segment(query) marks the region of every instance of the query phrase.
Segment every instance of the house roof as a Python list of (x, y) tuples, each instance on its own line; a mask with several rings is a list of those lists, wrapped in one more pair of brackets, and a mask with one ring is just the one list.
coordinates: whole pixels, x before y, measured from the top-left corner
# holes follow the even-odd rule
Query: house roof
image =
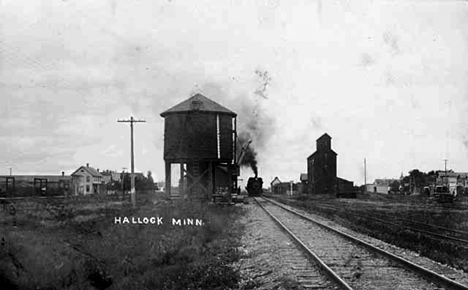
[(301, 181), (305, 181), (308, 180), (308, 174), (306, 173), (301, 173), (300, 175), (300, 179)]
[(460, 172), (450, 172), (440, 171), (436, 174), (438, 174), (438, 177), (455, 177), (466, 178), (468, 177), (468, 173)]
[(200, 105), (197, 111), (222, 113), (230, 115), (235, 117), (237, 114), (221, 105), (206, 97), (200, 94), (197, 94), (169, 109), (161, 113), (160, 116), (163, 117), (167, 116), (169, 114), (174, 113), (194, 111), (194, 103)]
[(275, 183), (281, 183), (281, 182), (278, 177), (275, 177), (270, 184), (273, 185)]
[(326, 139), (333, 139), (326, 133), (325, 132), (322, 136), (317, 139), (317, 140)]
[(112, 171), (104, 171), (99, 173), (103, 176), (105, 176), (109, 177), (113, 180), (120, 180), (121, 176), (121, 173), (116, 172)]
[(439, 177), (458, 177), (460, 174), (461, 173), (451, 172), (440, 171), (437, 173)]
[(94, 177), (102, 177), (102, 173), (101, 175), (95, 168), (88, 166), (81, 166), (71, 174), (72, 176), (76, 174), (76, 173), (82, 169), (84, 170)]

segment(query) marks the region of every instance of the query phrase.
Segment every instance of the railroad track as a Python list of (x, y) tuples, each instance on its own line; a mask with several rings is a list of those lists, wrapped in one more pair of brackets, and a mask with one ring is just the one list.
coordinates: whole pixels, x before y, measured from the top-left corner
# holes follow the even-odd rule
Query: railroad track
[[(452, 241), (457, 242), (468, 245), (468, 232), (460, 231), (448, 228), (410, 220), (387, 215), (385, 214), (374, 213), (372, 214), (360, 212), (351, 212), (347, 209), (346, 214), (361, 218), (372, 220), (377, 222), (402, 228), (412, 231), (443, 239)], [(328, 205), (324, 206), (320, 205), (315, 206), (320, 209), (331, 210), (336, 212), (340, 210), (337, 207)], [(418, 225), (421, 227), (425, 227), (426, 229), (420, 228), (416, 228), (410, 225)], [(428, 228), (432, 230), (437, 230), (440, 232), (434, 232), (427, 229)], [(445, 234), (439, 233), (444, 232)]]
[[(441, 239), (468, 245), (468, 232), (456, 230), (444, 227), (429, 224), (417, 221), (410, 220), (387, 215), (385, 214), (362, 212), (356, 211), (346, 208), (346, 215), (350, 215), (356, 217), (370, 220), (384, 224), (406, 229), (412, 231)], [(327, 210), (339, 213), (343, 211), (334, 205), (324, 204), (314, 204), (313, 207), (323, 210)], [(419, 228), (413, 227), (417, 225)], [(439, 232), (434, 232), (435, 230)]]
[(342, 231), (332, 228), (324, 223), (313, 219), (271, 200), (256, 198), (257, 202), (296, 242), (327, 274), (341, 289), (459, 289), (468, 290), (468, 286), (427, 269), (380, 248), (376, 247), (365, 241), (356, 238)]
[[(468, 233), (466, 232), (447, 228), (420, 222), (403, 219), (383, 214), (374, 214), (347, 211), (346, 214), (378, 222), (384, 224), (406, 229), (415, 232), (439, 238), (440, 239), (448, 240), (459, 243), (468, 245)], [(333, 206), (318, 206), (318, 208), (330, 210), (335, 211), (339, 211), (339, 209)], [(425, 227), (426, 229), (421, 228), (417, 228), (411, 225), (418, 225), (421, 227)], [(440, 231), (438, 232), (430, 231), (435, 230)], [(427, 228), (432, 229), (429, 230)], [(442, 232), (446, 234), (442, 234)]]
[[(257, 254), (252, 256), (257, 258), (251, 263), (248, 263), (243, 266), (241, 272), (246, 280), (257, 279), (261, 286), (260, 289), (297, 289), (298, 285), (302, 289), (339, 289), (339, 287), (313, 262), (295, 245), (293, 241), (287, 234), (282, 232), (265, 211), (261, 207), (254, 206), (249, 214), (254, 218), (250, 220), (248, 226), (254, 229), (250, 234), (248, 241), (255, 241), (247, 248)], [(278, 288), (278, 284), (285, 279), (293, 283), (292, 285), (281, 285), (283, 288)], [(267, 277), (270, 275), (276, 276), (275, 278)]]

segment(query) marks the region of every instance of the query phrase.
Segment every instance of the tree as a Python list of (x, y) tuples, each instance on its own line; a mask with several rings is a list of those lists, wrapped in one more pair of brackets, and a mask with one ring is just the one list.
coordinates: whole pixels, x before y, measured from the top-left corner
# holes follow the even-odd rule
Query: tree
[(121, 179), (123, 183), (123, 190), (128, 191), (131, 189), (131, 183), (130, 174), (122, 171), (121, 175)]
[(149, 183), (154, 184), (154, 180), (152, 176), (152, 172), (150, 171), (148, 171), (147, 174), (147, 178)]
[(390, 191), (395, 192), (399, 192), (400, 182), (397, 180), (395, 180), (391, 182), (390, 185)]
[(418, 170), (419, 169), (414, 169), (409, 172), (410, 181), (409, 179), (410, 185), (410, 192), (414, 192), (417, 191), (422, 192), (422, 189), (425, 183), (425, 173)]
[(154, 186), (154, 180), (152, 176), (152, 172), (150, 171), (148, 171), (147, 174), (147, 184), (146, 188), (149, 190), (153, 190), (155, 189)]

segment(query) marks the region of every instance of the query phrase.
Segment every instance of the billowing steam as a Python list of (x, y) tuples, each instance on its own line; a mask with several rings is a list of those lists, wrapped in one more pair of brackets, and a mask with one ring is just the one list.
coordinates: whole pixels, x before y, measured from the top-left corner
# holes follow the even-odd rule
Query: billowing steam
[[(255, 152), (255, 147), (253, 147), (252, 142), (247, 148), (244, 153), (243, 158), (240, 162), (241, 167), (242, 166), (250, 166), (256, 177), (258, 175), (257, 158), (256, 160), (257, 154), (256, 150)], [(238, 157), (241, 153), (242, 149), (242, 147), (244, 147), (248, 144), (249, 140), (253, 140), (251, 136), (248, 132), (244, 131), (245, 132), (241, 132), (238, 136)]]
[(239, 157), (243, 146), (250, 140), (252, 141), (245, 153), (242, 162), (239, 164), (244, 167), (250, 167), (255, 174), (258, 175), (258, 153), (265, 149), (270, 137), (273, 136), (275, 127), (275, 119), (268, 113), (265, 105), (269, 98), (268, 90), (271, 84), (272, 79), (269, 72), (258, 69), (254, 71), (254, 78), (249, 81), (247, 86), (239, 87), (239, 83), (235, 81), (231, 83), (209, 82), (197, 86), (193, 89), (191, 94), (200, 93), (210, 98), (231, 110), (237, 113), (237, 131), (238, 137), (236, 154), (237, 158)]
[(244, 158), (240, 164), (242, 166), (250, 167), (255, 175), (258, 176), (258, 152), (264, 150), (270, 138), (274, 133), (275, 123), (275, 119), (271, 117), (263, 107), (261, 102), (265, 101), (264, 95), (257, 97), (257, 93), (255, 92), (254, 97), (249, 97), (243, 98), (243, 101), (237, 109), (239, 126), (238, 127), (238, 151), (250, 140), (252, 140), (245, 153)]

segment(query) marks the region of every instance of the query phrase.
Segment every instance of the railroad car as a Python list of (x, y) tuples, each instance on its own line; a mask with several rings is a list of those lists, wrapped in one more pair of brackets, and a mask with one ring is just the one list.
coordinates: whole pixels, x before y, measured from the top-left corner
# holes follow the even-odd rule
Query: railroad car
[(261, 196), (263, 192), (263, 181), (261, 177), (260, 177), (254, 176), (256, 177), (250, 177), (248, 180), (247, 186), (246, 189), (250, 197), (251, 196)]

